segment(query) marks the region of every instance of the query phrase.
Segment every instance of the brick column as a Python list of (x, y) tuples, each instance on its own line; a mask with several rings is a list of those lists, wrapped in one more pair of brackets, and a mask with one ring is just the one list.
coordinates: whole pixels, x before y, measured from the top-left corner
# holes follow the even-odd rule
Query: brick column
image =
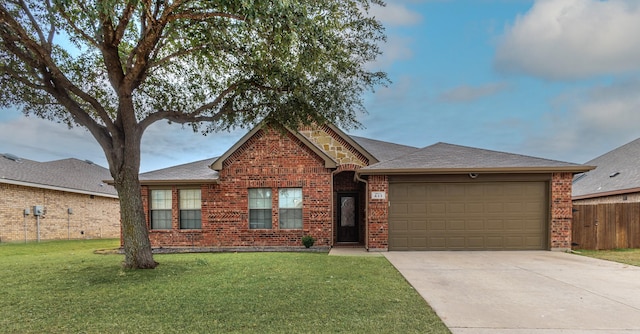
[(573, 173), (553, 173), (551, 184), (551, 223), (550, 244), (551, 250), (567, 250), (571, 249), (572, 235), (572, 199), (571, 201)]
[[(367, 214), (368, 234), (368, 246), (370, 251), (388, 251), (388, 214), (389, 216), (388, 193), (389, 185), (387, 176), (374, 175), (369, 177), (368, 182), (368, 210)], [(371, 191), (383, 191), (386, 195), (384, 199), (371, 199)]]

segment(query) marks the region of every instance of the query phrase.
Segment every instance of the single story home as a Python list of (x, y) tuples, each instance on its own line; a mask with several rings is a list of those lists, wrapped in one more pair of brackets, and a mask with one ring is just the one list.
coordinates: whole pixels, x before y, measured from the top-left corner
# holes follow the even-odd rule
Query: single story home
[(640, 168), (638, 160), (640, 156), (640, 138), (639, 138), (602, 155), (585, 163), (597, 167), (593, 170), (576, 175), (573, 184), (573, 200), (574, 204), (630, 203), (633, 202), (640, 202)]
[(279, 248), (301, 246), (301, 238), (306, 235), (314, 236), (319, 247), (360, 246), (372, 251), (401, 250), (528, 250), (571, 249), (571, 187), (574, 174), (591, 170), (589, 166), (442, 143), (418, 148), (348, 135), (332, 124), (280, 132), (260, 124), (219, 157), (140, 174), (152, 246), (156, 247)]
[(573, 183), (573, 232), (572, 239), (573, 247), (577, 249), (601, 249), (634, 248), (640, 247), (640, 168), (637, 161), (640, 156), (640, 139), (629, 142), (586, 163), (597, 167), (593, 170), (575, 175)]
[(91, 162), (74, 159), (66, 159), (47, 162), (39, 162), (21, 158), (11, 154), (2, 154), (0, 158), (0, 229), (0, 242), (96, 238), (116, 238), (120, 237), (119, 200), (115, 188), (101, 181), (111, 178), (109, 170)]

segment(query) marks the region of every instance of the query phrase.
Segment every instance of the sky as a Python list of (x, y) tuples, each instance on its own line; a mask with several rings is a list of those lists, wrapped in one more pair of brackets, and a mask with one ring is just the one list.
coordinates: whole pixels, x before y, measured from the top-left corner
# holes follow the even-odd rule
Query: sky
[[(584, 163), (640, 136), (640, 0), (388, 0), (386, 7), (374, 7), (372, 13), (386, 26), (387, 42), (381, 46), (383, 54), (370, 68), (387, 72), (392, 83), (364, 96), (367, 113), (358, 116), (364, 128), (347, 130), (349, 134), (418, 147), (443, 142), (577, 163)], [(86, 159), (107, 167), (103, 152), (90, 134), (82, 128), (68, 129), (66, 125), (25, 116), (17, 109), (0, 110), (0, 153), (10, 153), (30, 160), (45, 161), (69, 158)], [(219, 156), (234, 144), (247, 130), (202, 135), (180, 125), (158, 122), (147, 129), (142, 140), (141, 172), (148, 171)]]

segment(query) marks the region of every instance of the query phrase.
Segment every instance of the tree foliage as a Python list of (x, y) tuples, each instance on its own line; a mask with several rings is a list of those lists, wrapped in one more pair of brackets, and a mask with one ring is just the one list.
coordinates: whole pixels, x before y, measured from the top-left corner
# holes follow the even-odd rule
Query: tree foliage
[[(384, 40), (382, 25), (367, 13), (371, 5), (384, 5), (378, 0), (15, 0), (2, 0), (0, 7), (0, 107), (18, 106), (27, 114), (88, 129), (104, 149), (122, 206), (129, 205), (136, 213), (122, 213), (125, 252), (128, 246), (128, 227), (144, 224), (137, 177), (139, 167), (141, 135), (148, 126), (160, 120), (186, 124), (203, 133), (253, 125), (262, 121), (275, 125), (295, 128), (301, 124), (332, 122), (347, 128), (357, 124), (356, 115), (363, 110), (362, 93), (386, 82), (385, 73), (370, 71), (367, 66), (379, 55), (378, 43)], [(123, 197), (138, 196), (136, 200), (123, 203)], [(127, 258), (125, 266), (138, 267)]]

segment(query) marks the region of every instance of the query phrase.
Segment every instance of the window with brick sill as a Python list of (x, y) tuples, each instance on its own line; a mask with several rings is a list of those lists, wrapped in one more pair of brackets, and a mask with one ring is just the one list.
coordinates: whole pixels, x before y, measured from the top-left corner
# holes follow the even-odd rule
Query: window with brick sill
[(302, 214), (302, 188), (283, 188), (279, 190), (278, 198), (279, 200), (279, 229), (303, 229)]
[(179, 189), (179, 209), (180, 229), (201, 229), (201, 189)]
[(272, 200), (271, 189), (267, 188), (256, 188), (252, 189), (249, 189), (249, 229), (272, 229)]
[(150, 211), (151, 225), (151, 229), (158, 230), (172, 229), (172, 197), (171, 190), (163, 189), (155, 189), (151, 191)]

